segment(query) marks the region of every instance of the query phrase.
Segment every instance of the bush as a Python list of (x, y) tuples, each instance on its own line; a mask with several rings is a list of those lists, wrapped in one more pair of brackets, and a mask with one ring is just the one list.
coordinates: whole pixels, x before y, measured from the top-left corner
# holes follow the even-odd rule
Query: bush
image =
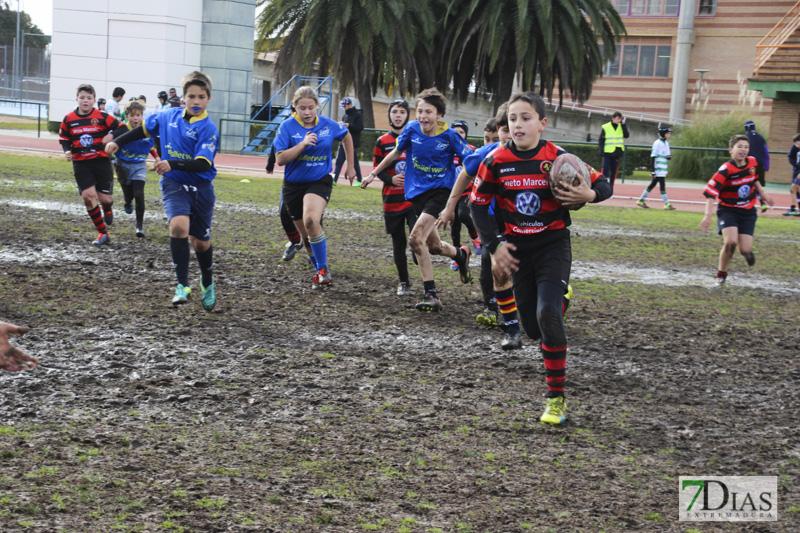
[(48, 121), (47, 126), (47, 130), (51, 133), (58, 134), (60, 129), (60, 126), (61, 122), (55, 121)]
[[(602, 171), (602, 160), (597, 143), (556, 143), (570, 153), (575, 155), (598, 171)], [(632, 175), (635, 170), (650, 169), (650, 155), (651, 149), (632, 146), (626, 146), (624, 152), (624, 174), (628, 176)], [(620, 163), (619, 172), (622, 172), (623, 166), (622, 160)]]

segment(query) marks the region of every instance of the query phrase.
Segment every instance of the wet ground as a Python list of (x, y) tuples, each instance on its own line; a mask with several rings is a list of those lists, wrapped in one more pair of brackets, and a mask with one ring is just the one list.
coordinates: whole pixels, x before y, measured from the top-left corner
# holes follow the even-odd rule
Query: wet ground
[[(178, 309), (169, 304), (174, 287), (165, 223), (153, 194), (143, 240), (134, 238), (131, 218), (119, 213), (109, 247), (92, 248), (89, 221), (67, 183), (42, 185), (42, 198), (16, 197), (5, 187), (0, 203), (0, 318), (34, 327), (18, 344), (43, 360), (35, 371), (0, 376), (0, 531), (492, 531), (729, 531), (729, 527), (678, 521), (678, 475), (777, 475), (781, 487), (777, 523), (736, 525), (735, 531), (797, 531), (800, 527), (800, 443), (798, 439), (800, 324), (797, 286), (781, 276), (740, 275), (746, 282), (722, 292), (710, 289), (687, 267), (684, 278), (655, 264), (585, 264), (580, 259), (581, 238), (575, 238), (575, 299), (567, 317), (569, 420), (562, 428), (543, 427), (538, 421), (545, 386), (540, 349), (532, 340), (520, 352), (501, 352), (498, 332), (478, 328), (474, 317), (481, 309), (478, 285), (461, 286), (443, 261), (436, 264), (445, 311), (427, 316), (414, 311), (415, 298), (398, 298), (388, 239), (377, 215), (334, 207), (327, 218), (334, 286), (320, 294), (310, 288), (311, 271), (300, 256), (288, 264), (279, 260), (284, 244), (272, 202), (240, 206), (223, 202), (215, 219), (217, 310), (206, 314), (197, 299)], [(608, 246), (624, 246), (625, 236), (608, 233)], [(197, 267), (191, 264), (192, 281), (197, 291)], [(416, 297), (418, 275), (410, 264)], [(600, 275), (618, 268), (619, 276)]]

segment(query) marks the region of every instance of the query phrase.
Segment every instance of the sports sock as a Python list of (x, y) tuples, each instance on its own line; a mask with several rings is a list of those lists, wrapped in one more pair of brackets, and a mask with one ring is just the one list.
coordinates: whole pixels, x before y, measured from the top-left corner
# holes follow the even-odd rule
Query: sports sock
[(320, 236), (311, 238), (309, 239), (311, 248), (316, 260), (316, 269), (320, 270), (327, 267), (327, 253), (326, 234), (323, 232)]
[(552, 398), (564, 395), (564, 388), (567, 346), (552, 347), (543, 343), (541, 344), (545, 368), (546, 382), (548, 386), (547, 398)]
[(189, 238), (178, 238), (170, 237), (170, 249), (173, 263), (178, 283), (184, 286), (189, 286), (188, 275), (190, 253)]
[(668, 197), (666, 192), (662, 193), (661, 192), (661, 196), (663, 201), (665, 205), (669, 204), (669, 202)]
[(196, 251), (196, 256), (200, 267), (202, 278), (202, 287), (208, 288), (213, 282), (213, 246), (210, 246), (206, 251), (202, 252)]
[(424, 289), (426, 295), (431, 294), (435, 296), (437, 293), (434, 279), (429, 281), (423, 281), (423, 285)]
[(477, 238), (478, 238), (478, 234), (477, 230), (473, 228), (473, 229), (469, 231), (470, 238), (473, 240)]
[(94, 208), (90, 209), (87, 208), (87, 212), (99, 233), (107, 233), (107, 229), (103, 219), (103, 217), (100, 206), (98, 203)]
[(726, 279), (728, 274), (727, 272), (722, 272), (724, 271), (717, 270), (717, 272), (716, 277), (719, 278)]
[(646, 188), (641, 195), (639, 199), (640, 201), (644, 201), (649, 195), (652, 189)]
[(519, 324), (517, 316), (517, 310), (516, 301), (513, 293), (513, 289), (509, 288), (501, 291), (495, 291), (497, 304), (503, 317), (506, 326), (513, 331), (519, 329)]

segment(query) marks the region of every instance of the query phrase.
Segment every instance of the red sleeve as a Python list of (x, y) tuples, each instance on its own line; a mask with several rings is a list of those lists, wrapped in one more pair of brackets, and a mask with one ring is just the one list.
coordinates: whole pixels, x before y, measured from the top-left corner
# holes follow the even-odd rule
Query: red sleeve
[(154, 148), (153, 147), (150, 151), (150, 155), (154, 158), (152, 159), (156, 159), (159, 157), (158, 154), (157, 150)]
[[(476, 178), (474, 180), (472, 192), (470, 196), (471, 201), (477, 205), (489, 205), (496, 194), (498, 183), (492, 170), (494, 159), (490, 156), (480, 164)], [(490, 165), (485, 164), (488, 159)]]
[(718, 198), (721, 191), (727, 179), (727, 165), (723, 165), (712, 177), (707, 184), (703, 193), (707, 198)]

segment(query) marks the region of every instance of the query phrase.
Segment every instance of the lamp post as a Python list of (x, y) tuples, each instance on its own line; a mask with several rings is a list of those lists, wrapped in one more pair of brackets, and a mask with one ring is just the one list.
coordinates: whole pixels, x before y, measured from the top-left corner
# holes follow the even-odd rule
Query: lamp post
[(703, 79), (704, 74), (711, 71), (708, 69), (694, 69), (695, 72), (699, 73), (699, 77), (698, 100), (698, 105), (699, 105), (702, 97)]

